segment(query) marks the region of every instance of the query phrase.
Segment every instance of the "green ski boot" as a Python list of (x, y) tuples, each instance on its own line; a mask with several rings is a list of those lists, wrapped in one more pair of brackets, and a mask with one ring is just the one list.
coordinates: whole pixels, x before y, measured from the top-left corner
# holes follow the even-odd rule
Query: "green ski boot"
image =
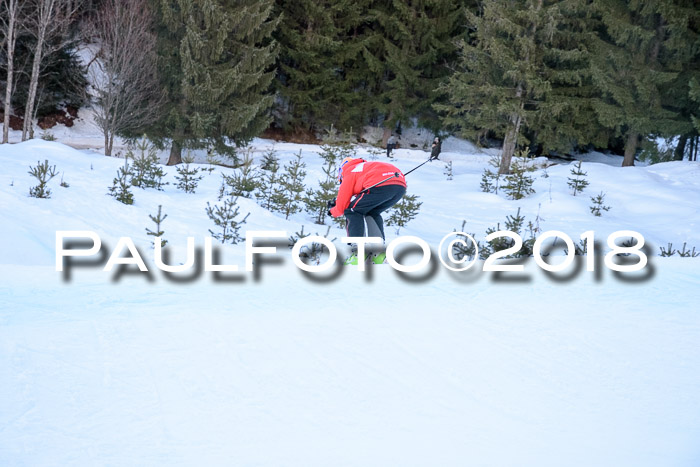
[(386, 262), (386, 254), (382, 252), (383, 253), (376, 254), (372, 256), (372, 262), (375, 264), (385, 264)]

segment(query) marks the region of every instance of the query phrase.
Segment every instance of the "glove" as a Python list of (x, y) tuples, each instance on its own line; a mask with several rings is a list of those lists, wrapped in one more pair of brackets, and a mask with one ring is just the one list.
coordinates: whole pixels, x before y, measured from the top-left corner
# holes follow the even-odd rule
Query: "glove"
[(327, 207), (328, 209), (327, 214), (332, 217), (331, 208), (335, 207), (336, 203), (336, 199), (332, 199), (334, 200), (329, 200), (327, 203)]

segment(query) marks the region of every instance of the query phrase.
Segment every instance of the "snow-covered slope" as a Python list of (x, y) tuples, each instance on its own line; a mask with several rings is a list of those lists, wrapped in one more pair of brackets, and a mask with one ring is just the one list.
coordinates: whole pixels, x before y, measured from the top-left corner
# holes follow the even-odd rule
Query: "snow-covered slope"
[[(279, 248), (280, 263), (260, 264), (259, 274), (201, 274), (183, 282), (162, 273), (114, 275), (97, 267), (73, 269), (70, 281), (54, 270), (56, 230), (94, 230), (109, 249), (123, 236), (132, 238), (152, 267), (148, 216), (163, 205), (165, 236), (181, 261), (187, 236), (194, 236), (200, 246), (213, 225), (204, 212), (207, 201), (216, 202), (222, 168), (205, 178), (194, 196), (174, 188), (174, 169), (166, 167), (168, 185), (163, 192), (134, 189), (135, 204), (127, 207), (105, 194), (123, 161), (51, 142), (33, 141), (0, 148), (0, 465), (289, 465), (696, 466), (700, 464), (700, 313), (700, 258), (654, 257), (640, 275), (615, 274), (598, 264), (598, 272), (579, 270), (547, 275), (530, 260), (523, 273), (449, 272), (437, 263), (432, 271), (402, 276), (385, 264), (363, 272), (343, 267), (337, 275), (304, 276), (291, 262), (289, 249)], [(592, 229), (601, 240), (614, 231), (626, 229), (641, 232), (656, 254), (665, 244), (699, 246), (700, 163), (670, 163), (627, 169), (584, 162), (591, 184), (582, 195), (571, 197), (566, 183), (571, 166), (559, 165), (536, 173), (535, 194), (519, 202), (479, 191), (479, 181), (489, 155), (446, 151), (441, 157), (453, 162), (454, 180), (446, 181), (444, 163), (434, 161), (408, 176), (409, 190), (423, 202), (419, 216), (399, 234), (420, 236), (435, 248), (442, 237), (467, 220), (466, 230), (479, 236), (518, 210), (545, 230), (562, 230), (574, 238)], [(301, 213), (286, 220), (248, 200), (238, 200), (242, 211), (251, 213), (244, 230), (326, 231)], [(50, 182), (51, 200), (29, 198), (29, 166), (48, 158), (70, 186), (61, 188), (58, 177)], [(321, 163), (316, 146), (276, 144), (283, 164), (301, 149), (308, 167), (307, 186), (321, 178)], [(399, 149), (396, 164), (406, 172), (426, 159), (427, 152)], [(589, 213), (590, 197), (604, 190), (610, 211), (598, 218)], [(243, 267), (244, 246), (226, 247), (225, 262)], [(256, 158), (273, 143), (255, 140)], [(388, 241), (398, 237), (389, 226)]]

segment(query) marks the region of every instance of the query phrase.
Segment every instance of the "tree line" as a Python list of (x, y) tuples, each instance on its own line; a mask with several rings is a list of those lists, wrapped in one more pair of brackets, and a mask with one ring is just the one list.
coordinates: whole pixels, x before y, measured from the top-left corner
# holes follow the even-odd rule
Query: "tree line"
[[(4, 69), (4, 143), (11, 114), (24, 119), (23, 139), (31, 137), (31, 119), (62, 105), (92, 104), (109, 155), (115, 135), (134, 137), (146, 133), (153, 141), (170, 147), (170, 164), (180, 163), (183, 149), (204, 148), (230, 154), (272, 125), (287, 133), (317, 134), (331, 127), (358, 134), (368, 125), (384, 127), (384, 140), (403, 127), (418, 125), (440, 134), (455, 134), (483, 144), (502, 146), (500, 173), (508, 173), (512, 155), (521, 148), (537, 154), (564, 154), (596, 147), (624, 154), (623, 165), (634, 165), (634, 157), (659, 138), (674, 138), (672, 150), (665, 158), (684, 159), (697, 155), (700, 129), (700, 11), (693, 0), (429, 0), (0, 0), (0, 64)], [(78, 50), (89, 45), (94, 53), (89, 68), (78, 60)]]

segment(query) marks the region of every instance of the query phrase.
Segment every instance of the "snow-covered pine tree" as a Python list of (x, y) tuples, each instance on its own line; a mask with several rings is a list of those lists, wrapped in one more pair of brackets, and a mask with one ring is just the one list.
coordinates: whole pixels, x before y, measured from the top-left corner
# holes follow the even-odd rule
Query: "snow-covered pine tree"
[(190, 167), (194, 160), (192, 156), (188, 154), (183, 160), (184, 164), (176, 167), (177, 174), (175, 177), (177, 181), (177, 188), (184, 191), (186, 193), (194, 193), (199, 183), (204, 177), (203, 175), (199, 175), (200, 169), (197, 167)]
[(305, 189), (304, 180), (306, 173), (305, 169), (306, 165), (302, 160), (302, 152), (300, 150), (297, 156), (286, 165), (280, 181), (282, 198), (281, 199), (280, 212), (284, 213), (287, 220), (291, 215), (301, 211), (304, 198), (304, 193)]
[(136, 147), (139, 151), (139, 155), (135, 155), (132, 149), (128, 150), (126, 157), (133, 160), (132, 170), (133, 172), (132, 185), (142, 188), (154, 188), (161, 191), (163, 190), (162, 186), (168, 184), (161, 181), (165, 174), (159, 163), (157, 153), (157, 149), (144, 137), (137, 143)]
[(109, 189), (109, 194), (124, 204), (131, 205), (134, 203), (133, 193), (130, 190), (133, 185), (132, 183), (133, 173), (132, 168), (129, 166), (127, 157), (125, 159), (124, 166), (118, 169), (117, 177), (113, 179), (113, 184)]
[(154, 2), (161, 84), (166, 95), (164, 112), (148, 133), (172, 142), (168, 165), (180, 164), (183, 148), (213, 147), (219, 154), (235, 155), (235, 148), (245, 144), (267, 127), (271, 119), (269, 110), (274, 98), (269, 88), (274, 75), (273, 65), (278, 50), (272, 36), (280, 17), (273, 15), (274, 0), (179, 0)]
[(163, 247), (167, 244), (167, 240), (163, 239), (164, 232), (161, 227), (162, 222), (167, 218), (167, 214), (163, 215), (162, 212), (162, 205), (158, 205), (158, 212), (156, 216), (149, 214), (149, 218), (155, 223), (155, 230), (153, 230), (146, 228), (147, 235), (156, 238), (161, 237), (161, 247)]
[(216, 205), (212, 206), (207, 202), (206, 212), (209, 217), (220, 230), (216, 232), (209, 229), (212, 237), (218, 240), (223, 244), (228, 242), (235, 244), (244, 239), (239, 233), (242, 226), (248, 219), (250, 212), (242, 219), (238, 219), (240, 208), (237, 203), (238, 198), (232, 195), (224, 199), (223, 205)]
[(587, 176), (587, 172), (582, 170), (582, 161), (578, 161), (578, 163), (571, 168), (570, 172), (573, 177), (568, 177), (568, 185), (572, 190), (573, 197), (578, 193), (581, 193), (589, 184), (585, 177)]
[(56, 166), (50, 167), (47, 159), (43, 163), (37, 162), (37, 166), (34, 167), (30, 166), (30, 170), (28, 173), (37, 179), (39, 183), (39, 185), (30, 188), (29, 193), (29, 197), (42, 198), (46, 199), (50, 198), (51, 192), (47, 185), (49, 181), (57, 175)]
[(416, 195), (405, 195), (400, 202), (396, 204), (388, 211), (389, 215), (386, 221), (387, 226), (394, 226), (396, 234), (399, 235), (401, 228), (405, 227), (410, 221), (416, 218), (423, 203), (417, 201), (419, 197)]

